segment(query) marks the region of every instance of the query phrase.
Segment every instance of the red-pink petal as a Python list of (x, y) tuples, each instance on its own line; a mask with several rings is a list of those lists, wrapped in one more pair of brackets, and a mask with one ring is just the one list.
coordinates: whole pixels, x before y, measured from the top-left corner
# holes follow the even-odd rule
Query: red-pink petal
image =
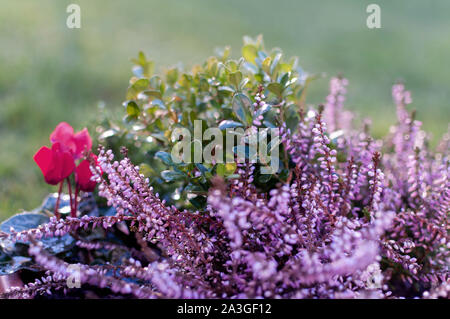
[(44, 176), (47, 174), (51, 165), (53, 156), (52, 150), (45, 146), (42, 146), (36, 153), (33, 157), (34, 160), (41, 170)]
[(74, 152), (72, 153), (76, 152), (76, 144), (74, 140), (74, 131), (72, 127), (67, 123), (65, 122), (61, 122), (56, 126), (55, 130), (51, 133), (50, 137), (50, 141), (53, 143), (61, 143), (62, 148), (67, 151)]
[(49, 184), (54, 185), (58, 184), (66, 178), (72, 173), (75, 168), (75, 164), (72, 155), (68, 152), (63, 150), (62, 146), (58, 141), (52, 145), (52, 150), (44, 146), (35, 154), (34, 159), (40, 168), (44, 176), (45, 181)]
[(97, 182), (91, 181), (92, 173), (90, 169), (90, 162), (87, 160), (83, 160), (77, 167), (75, 173), (75, 177), (77, 185), (79, 186), (81, 190), (87, 192), (91, 192), (95, 189), (96, 183)]
[(85, 127), (83, 130), (79, 132), (74, 135), (74, 141), (76, 146), (75, 157), (75, 158), (79, 158), (82, 157), (84, 151), (90, 151), (92, 147), (92, 140), (87, 129)]
[(75, 163), (71, 154), (66, 152), (62, 153), (62, 163), (63, 163), (61, 171), (61, 175), (62, 179), (64, 179), (70, 176), (74, 170), (75, 168)]

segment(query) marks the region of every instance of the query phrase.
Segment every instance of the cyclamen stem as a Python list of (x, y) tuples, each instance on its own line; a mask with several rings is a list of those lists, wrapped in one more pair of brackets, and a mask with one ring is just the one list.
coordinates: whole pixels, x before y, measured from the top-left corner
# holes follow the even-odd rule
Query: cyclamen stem
[(59, 187), (57, 200), (54, 209), (54, 214), (57, 218), (58, 219), (60, 218), (60, 214), (58, 210), (59, 208), (60, 198), (64, 181), (64, 180), (60, 182)]
[(70, 202), (70, 213), (71, 217), (75, 217), (74, 214), (74, 209), (72, 197), (72, 189), (71, 185), (70, 180), (71, 179), (67, 178), (68, 187)]
[(78, 204), (78, 197), (80, 189), (77, 184), (75, 192), (74, 204), (74, 208), (73, 213), (73, 215), (71, 210), (71, 215), (72, 217), (76, 217)]

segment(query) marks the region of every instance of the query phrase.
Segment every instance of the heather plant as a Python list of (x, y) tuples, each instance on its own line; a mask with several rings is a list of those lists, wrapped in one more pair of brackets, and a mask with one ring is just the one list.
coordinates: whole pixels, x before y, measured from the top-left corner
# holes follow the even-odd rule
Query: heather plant
[[(154, 63), (140, 53), (135, 63), (126, 98), (124, 123), (118, 123), (105, 119), (99, 125), (99, 146), (95, 156), (85, 146), (83, 163), (89, 163), (90, 189), (81, 189), (80, 196), (51, 194), (35, 212), (16, 215), (0, 225), (0, 274), (19, 274), (23, 284), (5, 289), (1, 295), (6, 298), (61, 297), (203, 298), (449, 298), (449, 240), (448, 215), (450, 210), (449, 159), (450, 134), (446, 134), (436, 150), (430, 149), (427, 135), (409, 107), (413, 99), (402, 83), (394, 84), (392, 93), (399, 119), (386, 138), (379, 140), (370, 137), (370, 121), (355, 126), (353, 113), (344, 108), (348, 80), (341, 76), (331, 78), (329, 94), (318, 107), (306, 104), (306, 92), (314, 77), (303, 71), (294, 59), (285, 60), (279, 48), (266, 53), (261, 36), (256, 39), (245, 38), (241, 60), (232, 60), (228, 47), (187, 73), (178, 67), (168, 69), (163, 77), (153, 74)], [(260, 162), (251, 157), (250, 136), (244, 136), (245, 161), (236, 161), (238, 146), (230, 153), (224, 152), (225, 163), (176, 163), (170, 153), (176, 142), (171, 135), (179, 127), (194, 131), (194, 121), (201, 121), (204, 129), (217, 126), (224, 132), (239, 127), (250, 133), (259, 129), (279, 128), (279, 136), (269, 136), (269, 151), (280, 147), (278, 171), (263, 175)], [(193, 140), (192, 153), (197, 145), (205, 147), (205, 140)], [(90, 193), (96, 185), (98, 192)]]

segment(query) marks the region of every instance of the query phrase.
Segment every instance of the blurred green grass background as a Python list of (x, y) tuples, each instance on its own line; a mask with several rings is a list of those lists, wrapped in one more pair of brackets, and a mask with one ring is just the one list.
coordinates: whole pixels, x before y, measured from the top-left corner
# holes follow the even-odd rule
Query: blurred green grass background
[[(366, 27), (366, 7), (372, 1), (302, 1), (238, 0), (217, 1), (197, 0), (182, 1), (170, 0), (136, 1), (78, 0), (64, 1), (0, 0), (0, 219), (24, 209), (31, 209), (39, 205), (42, 199), (53, 188), (44, 184), (39, 170), (32, 160), (33, 153), (42, 145), (48, 145), (48, 135), (60, 121), (70, 122), (77, 130), (92, 122), (98, 114), (97, 104), (102, 100), (108, 109), (123, 112), (120, 108), (131, 73), (130, 59), (141, 49), (162, 68), (181, 62), (187, 67), (201, 62), (220, 46), (231, 45), (235, 56), (239, 56), (243, 35), (264, 34), (266, 47), (281, 47), (287, 55), (298, 55), (301, 66), (309, 72), (326, 72), (328, 77), (342, 72), (350, 81), (347, 106), (362, 115), (373, 118), (374, 133), (378, 136), (386, 133), (390, 125), (395, 122), (395, 110), (391, 102), (390, 87), (398, 79), (404, 80), (408, 89), (412, 90), (415, 108), (426, 129), (433, 132), (435, 142), (446, 129), (450, 118), (450, 62), (450, 0), (422, 1), (375, 1), (381, 6), (382, 29), (371, 30)], [(81, 29), (67, 29), (66, 24), (66, 6), (75, 2), (81, 6)], [(309, 97), (309, 103), (323, 102), (327, 91), (328, 78), (316, 81)]]

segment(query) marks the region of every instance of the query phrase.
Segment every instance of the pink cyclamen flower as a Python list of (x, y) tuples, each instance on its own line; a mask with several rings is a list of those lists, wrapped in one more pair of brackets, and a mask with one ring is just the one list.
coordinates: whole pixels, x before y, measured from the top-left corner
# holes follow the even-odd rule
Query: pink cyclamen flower
[[(97, 183), (96, 182), (91, 180), (92, 175), (93, 176), (92, 172), (90, 168), (90, 161), (88, 159), (82, 160), (75, 170), (75, 178), (77, 185), (80, 189), (81, 190), (87, 192), (92, 192), (95, 188)], [(97, 164), (97, 156), (91, 153), (91, 157), (94, 158), (94, 159)]]
[(69, 151), (72, 155), (74, 159), (78, 159), (82, 157), (84, 151), (90, 151), (92, 147), (92, 140), (86, 128), (77, 133), (74, 133), (74, 129), (69, 124), (65, 122), (60, 122), (50, 136), (50, 140), (52, 143), (60, 143), (62, 147), (65, 151)]
[(74, 160), (71, 153), (65, 150), (59, 142), (53, 144), (51, 149), (45, 146), (41, 147), (33, 157), (36, 163), (41, 170), (44, 176), (45, 180), (48, 184), (55, 185), (59, 183), (69, 176), (74, 171), (75, 167)]

